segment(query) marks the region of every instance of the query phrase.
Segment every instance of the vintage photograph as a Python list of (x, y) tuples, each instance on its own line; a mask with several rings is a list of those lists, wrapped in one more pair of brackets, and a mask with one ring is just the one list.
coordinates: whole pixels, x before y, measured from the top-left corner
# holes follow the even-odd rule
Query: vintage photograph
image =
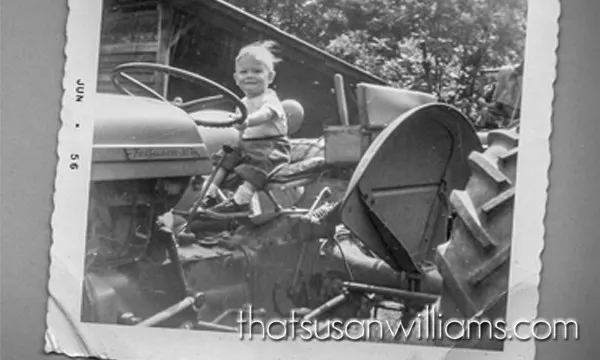
[(305, 0), (102, 0), (100, 6), (97, 40), (95, 84), (85, 83), (85, 99), (90, 122), (75, 125), (90, 128), (89, 178), (80, 195), (85, 197), (84, 251), (78, 263), (80, 287), (69, 295), (80, 306), (77, 321), (94, 327), (113, 326), (113, 331), (156, 331), (228, 335), (253, 347), (251, 338), (277, 340), (280, 345), (300, 341), (375, 343), (503, 352), (512, 330), (507, 320), (515, 206), (521, 184), (517, 184), (522, 128), (523, 83), (527, 75), (528, 0)]

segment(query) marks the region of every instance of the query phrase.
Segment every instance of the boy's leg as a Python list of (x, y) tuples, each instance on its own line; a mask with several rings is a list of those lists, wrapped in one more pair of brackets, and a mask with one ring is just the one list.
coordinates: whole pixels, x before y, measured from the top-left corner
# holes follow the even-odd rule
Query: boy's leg
[[(202, 203), (202, 206), (206, 208), (216, 205), (222, 200), (218, 193), (222, 184), (232, 172), (232, 171), (242, 160), (242, 156), (239, 149), (232, 148), (228, 148), (227, 151), (220, 150), (212, 156), (212, 161), (214, 170), (214, 174), (211, 181), (203, 184), (202, 187), (208, 187), (205, 194), (205, 198)], [(233, 183), (238, 182), (236, 178)]]
[(232, 197), (211, 208), (211, 211), (222, 213), (238, 213), (251, 214), (251, 202), (254, 195), (258, 189), (262, 189), (266, 185), (267, 179), (267, 173), (263, 168), (255, 166), (254, 164), (242, 164), (235, 168), (236, 174), (243, 180), (239, 187), (235, 191)]
[(256, 191), (256, 187), (252, 183), (248, 181), (244, 181), (237, 189), (232, 198), (226, 200), (212, 207), (210, 211), (221, 213), (241, 213), (249, 215), (251, 212), (251, 204), (252, 198)]
[(253, 141), (244, 144), (244, 151), (247, 161), (243, 164), (236, 167), (236, 172), (244, 181), (237, 189), (231, 199), (225, 201), (215, 206), (210, 210), (221, 213), (251, 213), (251, 202), (253, 197), (257, 190), (263, 188), (267, 180), (267, 173), (280, 163), (289, 161), (289, 146), (285, 141), (283, 146), (277, 142), (269, 141)]

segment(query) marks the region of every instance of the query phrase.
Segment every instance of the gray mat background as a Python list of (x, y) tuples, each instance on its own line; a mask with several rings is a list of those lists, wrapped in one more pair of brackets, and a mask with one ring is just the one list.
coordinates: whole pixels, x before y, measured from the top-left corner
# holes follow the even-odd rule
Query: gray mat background
[[(51, 241), (50, 222), (58, 129), (64, 58), (65, 26), (67, 9), (65, 0), (4, 0), (0, 9), (1, 61), (1, 196), (2, 207), (1, 226), (1, 298), (0, 359), (6, 360), (69, 359), (62, 356), (45, 356), (43, 352), (49, 259), (48, 254)], [(600, 112), (598, 108), (600, 89), (600, 20), (600, 0), (564, 0), (562, 6), (558, 71), (551, 143), (552, 163), (550, 174), (549, 206), (547, 213), (545, 249), (542, 255), (543, 267), (539, 313), (542, 318), (573, 317), (580, 321), (580, 341), (557, 341), (539, 342), (536, 359), (597, 359), (600, 352), (600, 342), (595, 339), (600, 334), (599, 295), (598, 280), (600, 245), (597, 233), (600, 217), (600, 171), (596, 162), (600, 154)]]

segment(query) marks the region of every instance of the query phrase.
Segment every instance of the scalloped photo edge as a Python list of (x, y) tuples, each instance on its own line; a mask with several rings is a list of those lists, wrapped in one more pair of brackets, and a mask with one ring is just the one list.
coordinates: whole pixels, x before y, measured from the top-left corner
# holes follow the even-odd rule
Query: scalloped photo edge
[[(97, 91), (103, 5), (103, 0), (69, 1), (69, 13), (66, 25), (67, 41), (65, 48), (61, 126), (58, 137), (58, 160), (55, 184), (52, 236), (48, 305), (46, 324), (45, 352), (77, 357), (94, 357), (106, 359), (140, 360), (214, 358), (235, 358), (240, 356), (265, 359), (328, 359), (343, 356), (367, 357), (373, 359), (474, 359), (484, 357), (488, 359), (535, 359), (535, 341), (506, 340), (503, 351), (493, 351), (424, 345), (420, 343), (373, 343), (361, 341), (327, 342), (240, 340), (238, 334), (214, 331), (188, 331), (183, 329), (102, 324), (82, 321), (82, 295), (86, 262), (86, 244), (91, 182), (94, 175), (92, 166), (95, 116), (108, 109), (100, 108)], [(536, 320), (539, 297), (538, 288), (542, 266), (540, 256), (544, 247), (546, 200), (549, 183), (547, 174), (551, 163), (549, 143), (553, 113), (554, 85), (556, 74), (560, 8), (560, 0), (528, 0), (527, 24), (521, 117), (526, 120), (521, 123), (518, 136), (518, 160), (515, 180), (500, 178), (496, 181), (518, 184), (509, 191), (514, 191), (514, 218), (512, 224), (512, 242), (502, 255), (510, 260), (506, 324)], [(474, 226), (478, 228), (480, 237), (487, 238), (478, 217), (484, 210), (472, 209), (468, 189), (450, 195), (450, 203), (457, 207), (457, 218), (463, 219), (465, 229)], [(516, 155), (509, 145), (504, 154), (483, 154), (481, 159), (470, 158), (471, 162), (496, 176), (505, 177), (486, 165), (491, 155), (495, 162)], [(500, 135), (490, 135), (490, 145), (496, 141), (505, 147), (513, 141)], [(381, 133), (391, 138), (396, 130), (388, 128)], [(498, 203), (504, 201), (501, 193), (493, 202)], [(500, 261), (500, 257), (490, 256), (487, 261)], [(459, 282), (465, 280), (457, 277), (447, 281)], [(108, 150), (104, 156), (118, 156)], [(401, 126), (410, 126), (408, 119)], [(162, 156), (174, 156), (166, 151)], [(349, 190), (347, 199), (353, 199)], [(136, 171), (123, 167), (124, 171)], [(115, 175), (107, 173), (98, 176)]]

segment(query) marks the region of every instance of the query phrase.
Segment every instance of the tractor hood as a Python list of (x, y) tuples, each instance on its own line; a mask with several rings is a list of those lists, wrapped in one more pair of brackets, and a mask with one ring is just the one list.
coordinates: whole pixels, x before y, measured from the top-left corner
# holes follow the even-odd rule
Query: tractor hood
[(193, 120), (183, 111), (174, 106), (155, 99), (125, 95), (97, 94), (95, 103), (92, 163), (92, 181), (168, 177), (191, 176), (199, 174), (209, 174), (212, 170), (209, 158), (209, 152)]
[(465, 187), (471, 172), (467, 160), (471, 152), (482, 148), (476, 132), (470, 121), (454, 108), (444, 104), (437, 103), (423, 105), (408, 111), (392, 122), (378, 135), (358, 164), (342, 202), (342, 222), (370, 248), (391, 266), (397, 269), (412, 272), (418, 271), (420, 263), (433, 260), (434, 251), (437, 246), (446, 240), (449, 215), (448, 198), (451, 191)]

